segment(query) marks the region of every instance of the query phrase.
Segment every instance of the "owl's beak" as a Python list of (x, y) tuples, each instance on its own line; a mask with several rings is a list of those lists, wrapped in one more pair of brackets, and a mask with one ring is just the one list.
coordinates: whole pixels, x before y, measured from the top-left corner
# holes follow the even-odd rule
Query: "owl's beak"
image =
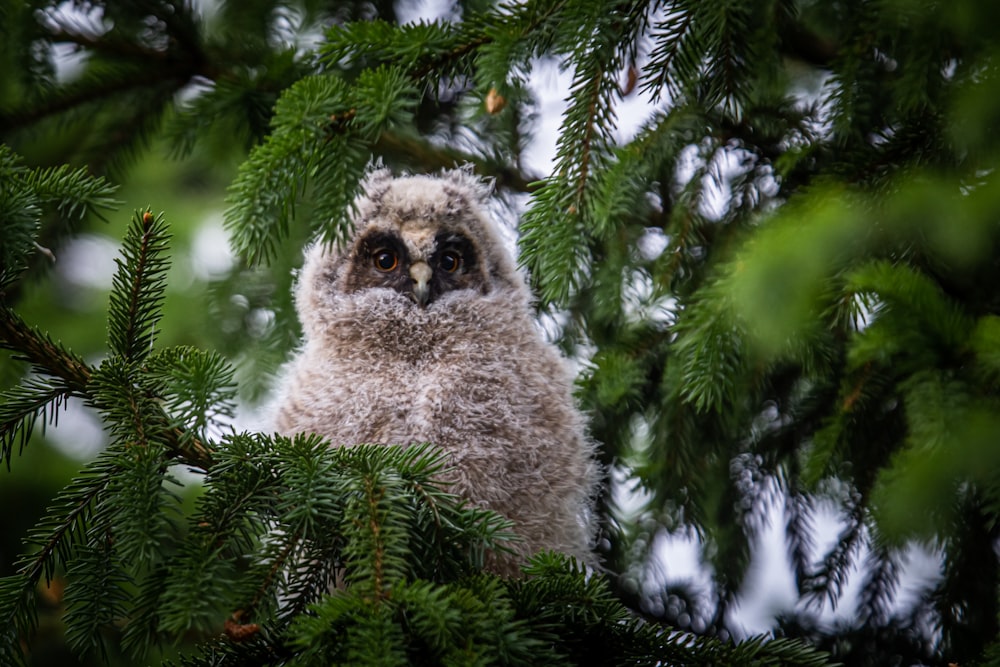
[(418, 261), (413, 264), (410, 268), (409, 273), (413, 281), (413, 295), (418, 305), (422, 308), (426, 306), (430, 298), (430, 281), (432, 274), (432, 269), (426, 262)]

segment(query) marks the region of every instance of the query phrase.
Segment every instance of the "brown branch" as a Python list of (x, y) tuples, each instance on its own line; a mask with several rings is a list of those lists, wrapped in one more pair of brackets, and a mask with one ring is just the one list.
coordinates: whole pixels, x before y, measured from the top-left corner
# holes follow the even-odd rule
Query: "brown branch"
[(817, 67), (824, 68), (830, 67), (839, 55), (839, 50), (837, 44), (808, 29), (799, 22), (789, 20), (787, 21), (779, 21), (778, 30), (781, 51), (786, 55)]
[[(61, 379), (71, 394), (83, 398), (91, 398), (89, 387), (94, 369), (77, 356), (52, 342), (49, 338), (24, 322), (18, 315), (4, 305), (0, 304), (0, 348), (13, 351), (16, 355), (32, 364), (47, 375)], [(207, 470), (214, 463), (211, 449), (191, 433), (181, 428), (172, 428), (163, 432), (170, 456), (178, 458), (191, 465)], [(162, 413), (164, 423), (168, 422), (167, 414)]]
[[(497, 186), (524, 193), (535, 192), (541, 177), (520, 170), (506, 164), (449, 147), (441, 146), (411, 135), (383, 132), (373, 147), (377, 153), (395, 155), (405, 160), (415, 160), (428, 169), (447, 169), (462, 164), (472, 164), (480, 175), (493, 178)], [(443, 69), (494, 40), (491, 36), (484, 32), (442, 54), (431, 56), (417, 62), (406, 74), (416, 82), (435, 70)], [(563, 10), (567, 3), (561, 2), (554, 5), (528, 22), (524, 29), (525, 34), (531, 32)], [(337, 134), (346, 133), (356, 113), (355, 108), (344, 113), (331, 115), (330, 133)]]
[(163, 61), (169, 58), (168, 52), (163, 50), (148, 48), (127, 40), (115, 39), (102, 35), (95, 35), (64, 31), (51, 31), (50, 36), (54, 42), (70, 43), (88, 49), (118, 56), (135, 57)]
[[(365, 476), (365, 485), (366, 499), (369, 505), (369, 525), (375, 546), (374, 561), (374, 595), (376, 601), (380, 601), (388, 597), (388, 593), (385, 591), (384, 582), (385, 575), (384, 570), (384, 555), (385, 549), (383, 539), (381, 535), (381, 526), (377, 520), (378, 512), (378, 506), (380, 498), (376, 497), (375, 487), (371, 476)], [(384, 493), (384, 489), (380, 489), (380, 495)]]
[(74, 92), (71, 86), (66, 93), (49, 100), (45, 103), (0, 115), (0, 125), (8, 130), (14, 129), (31, 124), (43, 118), (70, 110), (80, 105), (96, 101), (133, 90), (147, 87), (159, 81), (174, 81), (176, 90), (181, 88), (193, 74), (175, 66), (161, 67), (160, 73), (153, 69), (146, 69), (108, 80), (107, 82), (78, 89)]
[(0, 305), (0, 348), (11, 350), (51, 376), (60, 378), (74, 395), (85, 396), (94, 369), (80, 358), (52, 342), (49, 338), (28, 325), (15, 313), (4, 305)]
[(241, 618), (250, 618), (256, 610), (264, 596), (268, 594), (268, 590), (281, 569), (288, 560), (294, 550), (298, 545), (302, 538), (301, 532), (296, 532), (291, 538), (288, 543), (278, 554), (264, 579), (256, 589), (254, 596), (245, 609), (242, 609), (238, 612)]
[[(541, 180), (540, 176), (523, 172), (502, 162), (493, 160), (448, 146), (438, 145), (412, 134), (384, 131), (372, 147), (376, 153), (395, 157), (403, 161), (417, 162), (424, 168), (428, 170), (450, 169), (463, 164), (472, 164), (479, 175), (493, 178), (498, 188), (506, 188), (518, 192), (529, 193), (539, 189), (537, 183)], [(346, 133), (357, 114), (356, 109), (351, 109), (342, 113), (330, 115), (329, 137)]]
[[(374, 151), (382, 155), (393, 155), (404, 161), (418, 162), (425, 170), (432, 171), (438, 169), (454, 169), (457, 165), (470, 164), (474, 166), (478, 175), (490, 177), (495, 181), (498, 188), (505, 188), (519, 192), (533, 192), (538, 189), (537, 183), (542, 177), (524, 173), (514, 167), (448, 146), (441, 146), (411, 134), (401, 134), (384, 131), (372, 147)], [(357, 115), (357, 109), (350, 109), (343, 113), (331, 114), (328, 140), (334, 136), (348, 132), (351, 123)]]
[(517, 192), (528, 193), (535, 191), (538, 187), (537, 182), (542, 177), (523, 172), (511, 166), (447, 146), (442, 146), (412, 135), (398, 133), (384, 132), (372, 148), (381, 154), (395, 155), (406, 160), (415, 160), (429, 169), (447, 169), (466, 163), (474, 165), (476, 172), (480, 175), (493, 178), (499, 188), (506, 188)]
[(111, 36), (90, 34), (63, 29), (50, 31), (51, 41), (77, 45), (83, 49), (135, 61), (137, 71), (83, 88), (73, 84), (64, 87), (61, 95), (42, 104), (25, 108), (0, 116), (0, 126), (11, 129), (31, 124), (39, 119), (66, 111), (79, 105), (150, 86), (161, 81), (172, 81), (174, 90), (179, 89), (195, 77), (201, 76), (213, 81), (226, 78), (227, 72), (211, 63), (197, 44), (179, 34), (165, 34), (173, 47), (183, 42), (183, 48), (155, 49), (139, 43)]
[(861, 397), (866, 384), (873, 372), (873, 364), (869, 361), (864, 366), (860, 377), (858, 378), (849, 394), (845, 396), (841, 404), (841, 412), (846, 413), (851, 412), (855, 404)]
[(134, 351), (133, 348), (139, 335), (136, 321), (143, 284), (151, 254), (150, 245), (151, 241), (155, 240), (153, 224), (155, 219), (151, 212), (146, 211), (141, 214), (142, 232), (136, 257), (136, 265), (131, 276), (127, 301), (127, 327), (122, 337), (123, 349), (118, 352), (130, 359)]
[(578, 209), (582, 207), (583, 198), (589, 171), (593, 139), (595, 133), (597, 108), (599, 101), (601, 84), (604, 74), (604, 70), (599, 70), (594, 76), (592, 82), (592, 94), (588, 109), (588, 116), (586, 129), (580, 149), (580, 165), (574, 200)]
[(483, 33), (477, 38), (458, 46), (448, 53), (426, 59), (422, 62), (410, 72), (410, 76), (415, 79), (420, 79), (436, 69), (443, 67), (446, 63), (458, 60), (464, 56), (482, 46), (493, 41)]
[(105, 490), (111, 475), (106, 475), (102, 484), (96, 484), (88, 489), (87, 493), (77, 499), (77, 503), (71, 512), (67, 514), (57, 528), (50, 534), (48, 539), (32, 558), (19, 567), (18, 572), (32, 585), (40, 579), (42, 574), (46, 573), (46, 580), (49, 581), (49, 574), (46, 566), (50, 558), (58, 549), (65, 536), (73, 531), (80, 521), (80, 517), (92, 503), (99, 493)]

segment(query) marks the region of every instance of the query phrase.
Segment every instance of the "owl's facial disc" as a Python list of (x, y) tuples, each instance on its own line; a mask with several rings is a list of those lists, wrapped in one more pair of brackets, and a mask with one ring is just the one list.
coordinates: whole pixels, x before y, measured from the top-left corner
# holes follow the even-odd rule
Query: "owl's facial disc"
[[(373, 230), (360, 238), (354, 246), (350, 268), (345, 279), (348, 291), (357, 291), (374, 287), (390, 288), (409, 297), (419, 307), (426, 308), (447, 292), (465, 289), (476, 289), (482, 292), (488, 291), (478, 263), (474, 245), (464, 234), (453, 232), (440, 232), (432, 237), (414, 234), (412, 239), (405, 230), (401, 236), (394, 231)], [(423, 243), (415, 243), (422, 238)]]

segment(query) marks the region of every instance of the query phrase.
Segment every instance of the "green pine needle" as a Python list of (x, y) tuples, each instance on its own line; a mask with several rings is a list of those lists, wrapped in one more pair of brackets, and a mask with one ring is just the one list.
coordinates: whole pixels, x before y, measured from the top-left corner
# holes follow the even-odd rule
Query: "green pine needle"
[(108, 324), (110, 350), (129, 361), (140, 361), (150, 354), (156, 335), (155, 328), (162, 316), (161, 308), (166, 284), (166, 272), (169, 267), (167, 226), (162, 215), (154, 217), (150, 211), (135, 213), (122, 247), (122, 258), (115, 260), (118, 268), (114, 276), (110, 300)]

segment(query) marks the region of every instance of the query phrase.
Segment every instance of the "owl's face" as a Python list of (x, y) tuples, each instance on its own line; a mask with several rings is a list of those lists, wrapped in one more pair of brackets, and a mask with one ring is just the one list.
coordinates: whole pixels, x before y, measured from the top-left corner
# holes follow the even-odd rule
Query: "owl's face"
[(406, 296), (422, 309), (434, 303), (444, 294), (457, 290), (473, 290), (483, 294), (489, 291), (487, 276), (483, 270), (476, 243), (461, 229), (443, 229), (434, 221), (416, 219), (403, 221), (397, 225), (376, 227), (364, 230), (354, 241), (344, 282), (346, 291), (353, 292), (379, 287), (392, 289)]
[(526, 313), (531, 295), (484, 204), (490, 187), (464, 168), (433, 175), (393, 176), (386, 170), (373, 170), (363, 184), (363, 194), (357, 198), (351, 224), (353, 233), (341, 247), (316, 242), (308, 248), (296, 291), (296, 306), (306, 337), (322, 338), (345, 331), (340, 323), (343, 317), (352, 322), (351, 329), (405, 322), (418, 327), (489, 301), (503, 301), (505, 313)]

